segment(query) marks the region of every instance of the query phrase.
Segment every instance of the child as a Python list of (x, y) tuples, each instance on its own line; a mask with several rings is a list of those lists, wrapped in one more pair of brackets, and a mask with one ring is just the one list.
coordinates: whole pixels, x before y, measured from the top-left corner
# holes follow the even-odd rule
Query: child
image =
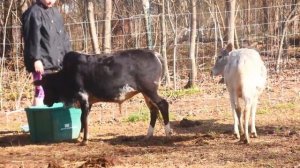
[[(64, 29), (64, 22), (62, 17), (57, 8), (53, 7), (56, 1), (57, 0), (36, 0), (36, 3), (34, 4), (25, 11), (22, 16), (22, 30), (24, 41), (24, 60), (25, 66), (27, 71), (33, 73), (33, 80), (37, 80), (41, 79), (43, 73), (49, 73), (57, 71), (62, 68), (62, 63), (64, 55), (71, 50), (71, 47), (68, 35), (67, 34)], [(35, 88), (35, 96), (34, 100), (33, 105), (43, 105), (44, 93), (43, 89), (40, 85)]]

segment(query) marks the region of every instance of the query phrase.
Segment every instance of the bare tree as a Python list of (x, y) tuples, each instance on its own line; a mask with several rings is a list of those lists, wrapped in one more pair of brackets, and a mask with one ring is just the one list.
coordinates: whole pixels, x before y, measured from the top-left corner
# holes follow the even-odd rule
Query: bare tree
[(265, 24), (264, 25), (264, 30), (265, 32), (268, 31), (269, 27), (268, 29), (268, 24), (265, 23), (268, 23), (269, 16), (268, 9), (268, 4), (267, 0), (263, 0), (263, 8), (264, 6), (263, 12), (264, 16), (263, 14), (263, 19)]
[(226, 27), (227, 29), (226, 28), (226, 33), (227, 37), (226, 35), (227, 41), (228, 43), (232, 43), (234, 46), (234, 41), (235, 25), (235, 12), (236, 0), (226, 0), (226, 10), (227, 14), (226, 21), (227, 21)]
[(152, 49), (153, 48), (152, 39), (152, 33), (151, 28), (152, 30), (151, 26), (152, 24), (150, 16), (150, 5), (149, 0), (142, 0), (143, 4), (144, 13), (145, 17), (146, 30), (147, 34), (147, 45), (149, 49)]
[(195, 84), (197, 76), (197, 70), (195, 54), (196, 48), (196, 39), (197, 33), (196, 35), (197, 29), (197, 15), (196, 4), (196, 0), (191, 0), (190, 3), (191, 10), (192, 12), (191, 23), (191, 27), (190, 44), (189, 53), (190, 61), (190, 65), (191, 71), (189, 75), (189, 80), (185, 88), (190, 88), (195, 86)]
[(92, 39), (92, 43), (93, 49), (96, 54), (99, 54), (100, 52), (99, 44), (98, 39), (97, 33), (96, 30), (94, 14), (94, 5), (92, 1), (90, 0), (88, 0), (88, 14), (89, 24), (90, 32)]
[[(218, 52), (218, 31), (220, 28), (220, 23), (218, 22), (216, 8), (217, 10), (217, 5), (215, 1), (213, 3), (212, 0), (206, 0), (203, 2), (206, 2), (208, 6), (208, 9), (210, 13), (214, 23), (214, 30), (215, 30), (214, 34), (215, 40), (214, 39), (215, 47), (215, 51), (214, 56), (212, 60), (212, 62), (215, 62)], [(220, 34), (220, 39), (222, 39), (221, 35)]]
[(112, 0), (106, 0), (105, 3), (105, 21), (104, 36), (104, 40), (103, 47), (104, 53), (110, 53), (111, 51), (111, 37), (112, 35), (111, 30), (111, 26), (112, 10)]
[(165, 0), (162, 0), (161, 5), (161, 37), (162, 35), (161, 39), (162, 47), (161, 45), (162, 49), (162, 55), (164, 59), (163, 65), (165, 70), (164, 75), (166, 79), (166, 85), (169, 86), (171, 82), (170, 79), (169, 71), (168, 66), (167, 52), (166, 47), (167, 43), (166, 32), (165, 15)]
[(13, 30), (10, 25), (13, 25), (13, 13), (12, 9), (14, 5), (14, 0), (7, 0), (3, 2), (4, 4), (4, 17), (6, 20), (6, 25), (8, 25), (4, 32), (6, 36), (3, 45), (5, 45), (5, 50), (2, 51), (5, 52), (5, 57), (10, 57), (14, 50), (13, 46), (11, 44), (13, 43), (14, 39)]
[(18, 2), (19, 4), (18, 5), (20, 13), (21, 15), (24, 11), (25, 13), (25, 11), (28, 7), (28, 1), (26, 0), (19, 0)]
[(5, 22), (3, 24), (4, 32), (3, 30), (2, 49), (2, 53), (0, 61), (1, 65), (0, 70), (0, 92), (1, 90), (0, 95), (0, 110), (4, 109), (3, 108), (3, 90), (2, 92), (3, 88), (3, 83), (2, 85), (3, 80), (1, 79), (3, 79), (4, 69), (5, 69), (4, 67), (4, 63), (6, 47), (6, 35), (7, 35), (5, 30), (6, 30), (8, 22), (9, 22), (9, 17), (11, 10), (13, 2), (13, 0), (10, 1), (10, 2), (6, 4), (7, 6), (5, 7), (8, 7), (5, 19)]
[(276, 71), (277, 73), (280, 72), (281, 64), (282, 62), (283, 48), (284, 46), (286, 50), (288, 48), (286, 38), (288, 37), (286, 37), (288, 29), (288, 25), (300, 15), (296, 14), (297, 10), (298, 10), (298, 6), (300, 3), (298, 0), (293, 0), (293, 4), (292, 4), (290, 13), (288, 15), (285, 20), (285, 21), (282, 22), (282, 33), (280, 41), (279, 49), (276, 64)]

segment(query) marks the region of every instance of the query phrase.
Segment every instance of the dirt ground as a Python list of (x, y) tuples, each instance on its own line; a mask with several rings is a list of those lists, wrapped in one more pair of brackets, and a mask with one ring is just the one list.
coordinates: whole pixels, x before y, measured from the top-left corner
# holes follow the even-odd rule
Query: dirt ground
[[(121, 115), (116, 104), (100, 103), (94, 106), (90, 115), (90, 140), (88, 146), (81, 146), (77, 140), (54, 143), (31, 143), (29, 134), (21, 131), (20, 127), (27, 123), (25, 112), (15, 113), (10, 115), (0, 114), (0, 167), (123, 167), (252, 167), (289, 167), (300, 168), (300, 91), (299, 72), (294, 78), (274, 77), (270, 80), (268, 89), (262, 95), (258, 108), (256, 122), (259, 138), (251, 138), (251, 142), (248, 146), (237, 141), (232, 134), (233, 122), (229, 105), (228, 93), (223, 85), (201, 83), (199, 86), (202, 91), (197, 93), (180, 96), (171, 95), (166, 97), (170, 104), (171, 126), (175, 132), (170, 139), (164, 138), (164, 128), (161, 120), (157, 121), (153, 138), (149, 140), (144, 140), (149, 121), (125, 122), (129, 115), (146, 107), (144, 101), (138, 96), (123, 104)], [(112, 111), (114, 111), (116, 119), (112, 120)], [(189, 121), (189, 124), (184, 124), (183, 121)]]

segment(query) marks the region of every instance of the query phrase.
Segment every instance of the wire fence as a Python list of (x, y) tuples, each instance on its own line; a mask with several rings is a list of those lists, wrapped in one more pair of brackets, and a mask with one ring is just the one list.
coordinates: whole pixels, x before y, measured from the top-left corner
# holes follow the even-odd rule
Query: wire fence
[[(248, 9), (237, 8), (236, 13), (236, 42), (240, 48), (245, 47), (249, 47), (257, 49), (261, 54), (268, 68), (269, 76), (269, 87), (277, 87), (282, 90), (279, 95), (273, 95), (270, 91), (267, 97), (270, 101), (274, 99), (279, 100), (285, 96), (285, 86), (292, 85), (298, 86), (298, 90), (294, 91), (299, 93), (300, 59), (300, 37), (299, 16), (291, 21), (286, 19), (284, 12), (288, 12), (293, 5), (289, 4), (266, 7), (256, 7)], [(22, 37), (20, 31), (20, 25), (0, 27), (7, 32), (13, 32), (15, 40), (8, 43), (0, 42), (1, 48), (0, 53), (5, 53), (5, 50), (12, 49), (12, 54), (8, 57), (3, 54), (1, 58), (1, 100), (0, 104), (1, 112), (8, 114), (18, 112), (31, 104), (33, 93), (33, 87), (31, 84), (31, 76), (25, 70), (23, 66), (23, 48)], [(210, 78), (209, 73), (215, 57), (224, 44), (222, 40), (224, 35), (222, 30), (226, 29), (222, 16), (227, 11), (220, 11), (213, 7), (209, 7), (204, 11), (198, 11), (196, 59), (198, 72), (197, 83), (198, 86), (209, 90), (219, 90), (223, 87), (218, 85)], [(191, 27), (190, 21), (191, 17), (191, 13), (180, 13), (176, 14), (166, 14), (167, 54), (169, 70), (172, 81), (176, 81), (173, 85), (173, 90), (180, 89), (188, 82), (188, 75), (191, 70), (189, 67), (189, 42)], [(123, 50), (135, 48), (147, 48), (147, 34), (144, 21), (144, 15), (136, 15), (126, 18), (112, 19), (112, 51)], [(88, 53), (92, 53), (91, 40), (88, 28), (88, 22), (75, 22), (70, 20), (66, 20), (66, 29), (70, 36), (73, 49), (77, 51)], [(161, 14), (151, 14), (152, 26), (153, 49), (160, 52), (162, 46), (161, 39), (162, 33), (160, 27)], [(285, 36), (286, 43), (283, 52), (283, 60), (281, 64), (284, 72), (279, 74), (275, 73), (275, 67), (279, 53), (280, 41)], [(101, 45), (104, 38), (103, 33), (104, 20), (96, 20), (98, 39)], [(208, 94), (203, 98), (203, 102), (208, 99), (216, 100), (220, 98), (212, 96)], [(273, 18), (274, 11), (278, 11), (282, 13), (279, 18)], [(288, 21), (288, 30), (286, 34), (283, 33), (283, 26)], [(259, 17), (264, 14), (268, 17)], [(247, 13), (251, 12), (251, 16)]]

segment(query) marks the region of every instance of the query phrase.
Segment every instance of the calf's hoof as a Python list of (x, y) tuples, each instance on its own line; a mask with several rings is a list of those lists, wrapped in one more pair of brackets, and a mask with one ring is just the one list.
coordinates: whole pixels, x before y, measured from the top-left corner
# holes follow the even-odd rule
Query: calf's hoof
[(165, 133), (166, 137), (170, 137), (173, 133), (173, 129), (171, 129), (170, 124), (166, 124), (168, 125), (165, 125)]
[(143, 139), (143, 141), (148, 141), (153, 138), (153, 135), (148, 136), (147, 134)]
[(88, 145), (88, 141), (87, 140), (83, 140), (81, 143), (81, 146), (87, 146)]
[(171, 129), (166, 132), (166, 137), (171, 137), (173, 134), (173, 129)]
[(83, 137), (81, 133), (80, 132), (77, 138), (78, 140), (83, 139)]

